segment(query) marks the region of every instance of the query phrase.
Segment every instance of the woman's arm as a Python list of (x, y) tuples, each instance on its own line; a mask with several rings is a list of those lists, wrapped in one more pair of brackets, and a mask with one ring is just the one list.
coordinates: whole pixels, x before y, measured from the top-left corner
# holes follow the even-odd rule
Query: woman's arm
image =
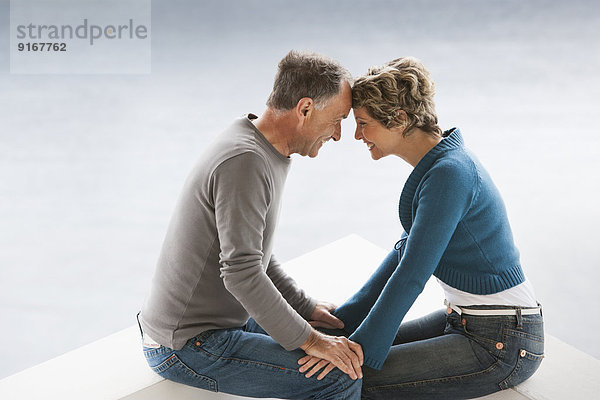
[(345, 323), (344, 329), (348, 334), (352, 334), (364, 320), (375, 303), (393, 272), (395, 271), (402, 256), (407, 237), (404, 232), (401, 239), (396, 245), (395, 249), (390, 252), (383, 261), (378, 268), (360, 290), (356, 293), (341, 306), (332, 313)]
[(452, 162), (442, 163), (434, 166), (424, 177), (421, 188), (416, 194), (418, 201), (417, 208), (402, 259), (394, 271), (365, 319), (349, 338), (361, 344), (365, 355), (365, 365), (377, 369), (381, 368), (388, 354), (401, 321), (435, 270), (457, 226), (468, 210), (477, 190), (477, 172), (473, 169), (465, 168), (464, 164), (457, 164)]

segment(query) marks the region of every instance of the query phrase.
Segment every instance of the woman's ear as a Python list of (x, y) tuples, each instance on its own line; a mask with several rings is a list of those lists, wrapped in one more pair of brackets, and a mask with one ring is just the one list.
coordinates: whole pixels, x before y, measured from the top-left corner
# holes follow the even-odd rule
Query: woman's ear
[(396, 110), (395, 113), (395, 120), (398, 125), (397, 125), (393, 128), (392, 129), (396, 132), (402, 134), (403, 134), (407, 126), (408, 122), (408, 117), (405, 111), (403, 110)]

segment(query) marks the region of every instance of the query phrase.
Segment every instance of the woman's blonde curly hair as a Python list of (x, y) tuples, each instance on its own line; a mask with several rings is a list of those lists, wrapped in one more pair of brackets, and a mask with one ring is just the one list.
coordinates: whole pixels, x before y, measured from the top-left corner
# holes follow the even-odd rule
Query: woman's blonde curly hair
[(435, 86), (433, 80), (424, 65), (417, 59), (413, 57), (406, 57), (393, 60), (381, 66), (371, 67), (365, 75), (358, 78), (352, 88), (352, 105), (355, 109), (364, 107), (370, 116), (389, 129), (399, 125), (398, 117), (399, 111), (404, 111), (408, 119), (403, 135), (408, 135), (412, 129), (419, 128), (429, 134), (436, 136), (442, 136), (442, 131), (439, 126), (433, 99), (435, 92)]

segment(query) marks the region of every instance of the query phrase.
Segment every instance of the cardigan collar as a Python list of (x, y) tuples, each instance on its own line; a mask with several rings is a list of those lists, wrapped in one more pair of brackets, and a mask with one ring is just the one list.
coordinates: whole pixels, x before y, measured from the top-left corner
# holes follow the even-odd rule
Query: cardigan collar
[(430, 169), (434, 162), (444, 153), (451, 150), (463, 147), (464, 143), (459, 128), (453, 128), (444, 132), (444, 138), (421, 159), (410, 174), (403, 188), (399, 203), (399, 217), (402, 225), (406, 233), (409, 233), (412, 226), (412, 203), (417, 188), (426, 172)]

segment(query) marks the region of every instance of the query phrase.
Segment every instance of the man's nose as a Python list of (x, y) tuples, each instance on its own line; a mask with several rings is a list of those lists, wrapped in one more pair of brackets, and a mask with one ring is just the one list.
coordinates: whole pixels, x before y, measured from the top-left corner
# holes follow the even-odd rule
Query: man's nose
[(341, 138), (341, 122), (338, 122), (335, 129), (334, 134), (332, 137), (334, 141), (339, 141)]

